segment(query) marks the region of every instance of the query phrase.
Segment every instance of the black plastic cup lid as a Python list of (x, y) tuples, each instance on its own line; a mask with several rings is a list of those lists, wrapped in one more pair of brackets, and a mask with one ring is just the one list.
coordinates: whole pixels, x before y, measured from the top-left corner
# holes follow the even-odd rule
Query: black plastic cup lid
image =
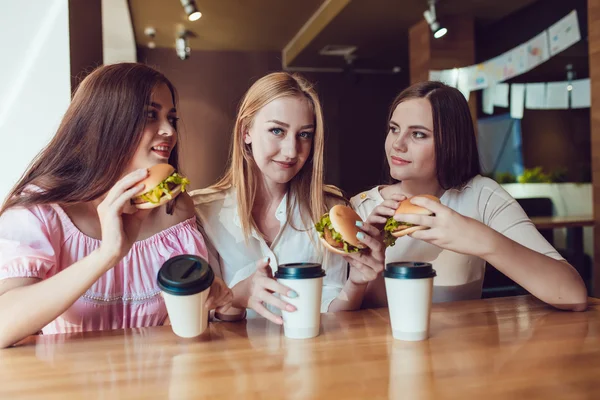
[(186, 254), (177, 256), (170, 259), (165, 262), (158, 272), (157, 281), (159, 287), (165, 292), (174, 295), (192, 295), (203, 291), (209, 288), (212, 284), (214, 280), (214, 273), (207, 261), (200, 257)]
[(395, 262), (386, 264), (386, 266), (383, 277), (397, 279), (421, 279), (432, 278), (436, 276), (436, 272), (430, 263), (420, 262)]
[(317, 263), (292, 263), (286, 264), (279, 265), (274, 277), (278, 279), (307, 279), (324, 277), (326, 275), (324, 270), (322, 268), (321, 264)]

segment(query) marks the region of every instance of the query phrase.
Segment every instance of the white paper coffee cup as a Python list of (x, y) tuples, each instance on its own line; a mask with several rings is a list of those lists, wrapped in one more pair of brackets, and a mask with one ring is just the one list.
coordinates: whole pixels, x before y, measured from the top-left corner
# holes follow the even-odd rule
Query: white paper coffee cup
[(312, 338), (318, 336), (320, 331), (320, 315), (323, 280), (325, 273), (320, 264), (314, 263), (296, 263), (279, 265), (275, 275), (278, 282), (296, 292), (298, 296), (293, 298), (287, 296), (281, 295), (281, 299), (290, 304), (296, 307), (296, 311), (292, 312), (282, 310), (284, 333), (286, 337), (294, 339), (303, 339)]
[(205, 306), (214, 278), (214, 274), (208, 262), (200, 257), (192, 255), (180, 255), (166, 261), (159, 271), (157, 279), (159, 288), (161, 288), (173, 332), (180, 337), (189, 338), (198, 336), (204, 332), (208, 325), (208, 311)]
[(387, 264), (384, 273), (385, 282), (392, 332), (395, 339), (410, 341), (426, 340), (429, 336), (429, 326), (432, 300), (433, 282), (436, 273), (431, 264), (418, 262), (397, 262)]

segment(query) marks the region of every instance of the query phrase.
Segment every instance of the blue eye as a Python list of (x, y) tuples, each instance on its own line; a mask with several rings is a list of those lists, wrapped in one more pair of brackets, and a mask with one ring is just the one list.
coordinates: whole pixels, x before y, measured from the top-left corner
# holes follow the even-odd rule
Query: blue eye
[(428, 136), (422, 132), (416, 131), (414, 133), (413, 131), (413, 136), (418, 139), (426, 138)]
[(312, 132), (301, 132), (297, 135), (301, 138), (304, 139), (312, 139), (314, 135), (314, 133)]
[(277, 136), (280, 136), (283, 132), (284, 131), (280, 128), (271, 128), (273, 129), (268, 130), (272, 133)]

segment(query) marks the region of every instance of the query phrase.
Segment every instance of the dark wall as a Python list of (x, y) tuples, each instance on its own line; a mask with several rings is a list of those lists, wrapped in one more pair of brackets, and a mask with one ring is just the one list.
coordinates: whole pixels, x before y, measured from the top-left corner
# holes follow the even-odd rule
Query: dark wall
[[(535, 3), (494, 24), (478, 27), (476, 33), (476, 54), (477, 62), (483, 62), (515, 47), (538, 34), (574, 9), (577, 10), (582, 39), (581, 41), (527, 73), (512, 79), (507, 83), (524, 83), (562, 81), (566, 80), (566, 64), (573, 64), (577, 79), (589, 77), (587, 29), (587, 0), (539, 0)], [(572, 181), (589, 181), (591, 175), (590, 130), (590, 110), (526, 110), (522, 121), (523, 153), (525, 168), (541, 166), (548, 172), (560, 169), (568, 169), (568, 179)], [(509, 109), (495, 107), (495, 114), (509, 113)], [(479, 109), (479, 118), (488, 117)]]
[[(258, 52), (224, 52), (192, 51), (191, 57), (185, 61), (178, 60), (173, 49), (154, 49), (138, 48), (138, 59), (162, 71), (176, 86), (179, 96), (179, 111), (181, 119), (182, 153), (182, 164), (194, 187), (204, 187), (214, 182), (223, 172), (226, 166), (232, 130), (239, 101), (251, 84), (267, 73), (281, 69), (280, 53)], [(408, 83), (405, 75), (354, 75), (331, 73), (303, 73), (307, 78), (316, 84), (325, 115), (326, 149), (325, 154), (326, 182), (339, 186), (350, 195), (381, 182), (383, 160), (383, 149), (388, 108), (395, 95)]]
[(101, 0), (69, 0), (69, 32), (70, 48), (71, 80), (71, 90), (74, 91), (81, 80), (95, 68), (103, 64), (103, 59), (102, 24)]

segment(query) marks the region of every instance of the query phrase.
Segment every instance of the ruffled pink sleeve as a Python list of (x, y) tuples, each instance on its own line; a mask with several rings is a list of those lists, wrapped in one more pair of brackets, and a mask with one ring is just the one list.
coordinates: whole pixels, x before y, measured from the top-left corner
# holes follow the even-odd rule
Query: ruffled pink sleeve
[[(59, 256), (60, 244), (64, 236), (61, 223), (49, 225), (56, 216), (52, 214), (52, 207), (36, 207), (32, 209), (18, 208), (10, 209), (0, 216), (0, 279), (23, 277), (30, 277), (43, 279), (55, 273)], [(48, 226), (55, 226), (51, 231)]]

